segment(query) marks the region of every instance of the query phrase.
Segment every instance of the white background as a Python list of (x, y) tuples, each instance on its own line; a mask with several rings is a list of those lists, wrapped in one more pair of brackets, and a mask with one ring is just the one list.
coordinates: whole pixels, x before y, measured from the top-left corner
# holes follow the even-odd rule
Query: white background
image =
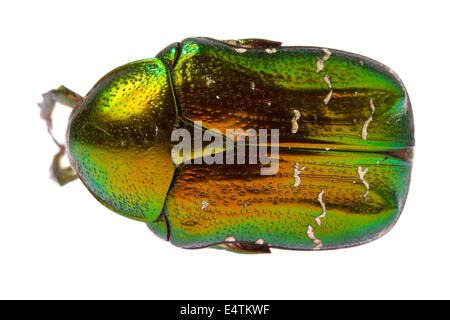
[[(415, 298), (450, 298), (450, 220), (449, 155), (450, 83), (449, 8), (448, 1), (247, 1), (90, 1), (5, 1), (0, 4), (0, 105), (1, 109), (0, 242), (0, 298), (157, 298), (212, 299)], [(145, 224), (119, 216), (100, 205), (78, 181), (61, 188), (48, 178), (49, 161), (56, 150), (47, 134), (36, 103), (41, 100), (40, 94), (62, 84), (84, 95), (101, 76), (121, 64), (153, 56), (167, 45), (190, 36), (205, 36), (221, 39), (257, 37), (281, 41), (286, 45), (323, 46), (362, 54), (383, 62), (399, 74), (409, 92), (414, 111), (416, 128), (416, 150), (410, 192), (402, 217), (392, 231), (377, 241), (355, 248), (321, 252), (301, 252), (276, 250), (270, 255), (239, 255), (210, 249), (182, 250), (160, 240), (149, 231)]]

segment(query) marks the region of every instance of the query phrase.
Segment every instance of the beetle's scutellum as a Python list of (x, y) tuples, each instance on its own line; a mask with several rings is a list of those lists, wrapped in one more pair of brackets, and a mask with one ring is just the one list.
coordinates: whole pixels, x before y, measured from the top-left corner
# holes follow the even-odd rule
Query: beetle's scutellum
[[(59, 162), (66, 149), (62, 143), (52, 165), (53, 175), (61, 185), (78, 177), (98, 200), (113, 211), (133, 219), (145, 221), (155, 234), (182, 248), (220, 247), (237, 252), (270, 252), (270, 247), (290, 249), (331, 249), (357, 245), (379, 238), (393, 226), (403, 209), (409, 186), (414, 140), (413, 118), (408, 95), (400, 79), (387, 67), (366, 57), (331, 49), (307, 47), (284, 47), (278, 42), (256, 39), (225, 41), (203, 38), (191, 38), (168, 46), (153, 59), (142, 60), (119, 67), (102, 78), (84, 98), (63, 87), (47, 92), (41, 105), (42, 115), (51, 129), (51, 115), (56, 101), (73, 107), (67, 131), (67, 152), (72, 167), (62, 169)], [(176, 130), (185, 130), (196, 147), (174, 158), (171, 148), (175, 145), (171, 138)], [(228, 129), (250, 133), (244, 143), (249, 147), (249, 157), (241, 160), (239, 148), (234, 148), (240, 134), (227, 134)], [(197, 121), (204, 133), (201, 143), (195, 142)], [(256, 143), (264, 157), (250, 159)], [(267, 168), (269, 157), (278, 164), (262, 175), (261, 169)], [(214, 157), (228, 160), (223, 162), (209, 161)], [(261, 132), (268, 135), (264, 141)]]

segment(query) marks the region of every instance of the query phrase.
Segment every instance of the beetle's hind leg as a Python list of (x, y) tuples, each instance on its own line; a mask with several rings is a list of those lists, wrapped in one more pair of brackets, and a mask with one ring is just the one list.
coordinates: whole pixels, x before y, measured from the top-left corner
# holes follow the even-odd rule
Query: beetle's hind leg
[(211, 247), (212, 248), (219, 249), (223, 249), (231, 252), (245, 254), (271, 253), (269, 246), (265, 245), (261, 245), (246, 243), (232, 242), (234, 243), (225, 243), (216, 245)]
[(62, 86), (58, 88), (51, 90), (43, 94), (43, 101), (38, 104), (41, 110), (40, 115), (42, 119), (46, 121), (48, 131), (55, 144), (59, 147), (59, 151), (55, 155), (51, 164), (50, 170), (52, 179), (62, 186), (76, 179), (77, 175), (70, 166), (68, 167), (62, 167), (61, 160), (65, 153), (65, 146), (55, 138), (52, 132), (52, 116), (56, 103), (59, 103), (67, 106), (73, 108), (82, 100), (82, 97), (76, 93)]

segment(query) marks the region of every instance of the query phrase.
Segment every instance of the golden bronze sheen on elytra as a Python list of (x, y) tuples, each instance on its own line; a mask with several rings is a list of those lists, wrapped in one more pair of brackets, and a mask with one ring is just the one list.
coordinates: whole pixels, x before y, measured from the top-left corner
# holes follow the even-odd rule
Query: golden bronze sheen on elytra
[[(138, 61), (120, 67), (105, 75), (84, 98), (63, 87), (47, 92), (41, 105), (41, 114), (51, 130), (51, 115), (56, 101), (73, 107), (67, 131), (67, 152), (72, 167), (62, 168), (59, 161), (66, 151), (63, 144), (57, 142), (60, 148), (52, 164), (53, 177), (62, 185), (79, 177), (95, 198), (112, 210), (127, 217), (145, 222), (156, 235), (182, 248), (216, 247), (238, 252), (270, 252), (270, 247), (301, 250), (330, 249), (353, 246), (373, 240), (385, 234), (396, 222), (404, 206), (409, 186), (414, 142), (413, 116), (407, 92), (399, 78), (386, 66), (365, 57), (337, 50), (311, 47), (283, 47), (279, 42), (256, 39), (221, 41), (205, 38), (191, 38), (169, 45), (154, 58)], [(187, 164), (171, 157), (171, 134), (176, 129), (184, 128), (192, 132), (197, 121), (201, 121), (203, 130), (212, 129), (223, 135), (226, 129), (279, 129), (279, 169), (272, 175), (261, 175), (260, 170), (265, 164)], [(202, 155), (194, 152), (183, 156), (193, 159)]]

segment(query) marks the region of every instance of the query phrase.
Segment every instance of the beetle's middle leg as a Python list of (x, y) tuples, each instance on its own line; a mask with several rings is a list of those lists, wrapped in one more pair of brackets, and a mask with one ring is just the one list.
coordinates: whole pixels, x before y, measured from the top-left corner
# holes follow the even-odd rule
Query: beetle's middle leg
[(62, 167), (61, 160), (65, 153), (65, 146), (55, 138), (52, 132), (52, 116), (56, 103), (59, 103), (67, 106), (73, 108), (82, 100), (82, 97), (76, 93), (62, 86), (58, 88), (51, 90), (43, 94), (43, 101), (38, 104), (41, 110), (40, 117), (46, 121), (48, 131), (55, 144), (59, 147), (59, 151), (55, 155), (51, 164), (50, 170), (52, 179), (56, 181), (61, 186), (76, 179), (77, 175), (70, 166), (68, 167)]

